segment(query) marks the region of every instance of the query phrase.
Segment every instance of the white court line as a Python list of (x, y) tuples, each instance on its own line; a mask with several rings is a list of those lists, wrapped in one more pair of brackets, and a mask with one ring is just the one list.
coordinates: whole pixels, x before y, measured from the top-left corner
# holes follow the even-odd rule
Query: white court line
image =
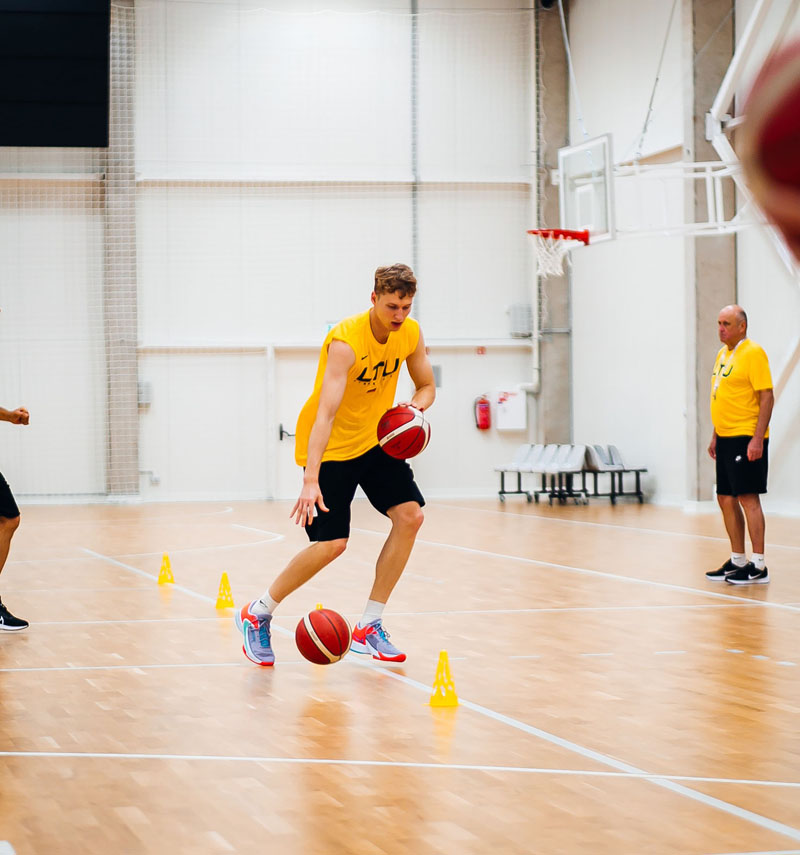
[[(745, 601), (738, 604), (731, 603), (717, 604), (699, 604), (695, 605), (681, 604), (640, 606), (586, 607), (505, 609), (449, 610), (386, 612), (387, 616), (398, 617), (417, 617), (467, 615), (467, 616), (509, 614), (536, 614), (540, 613), (628, 611), (673, 609), (679, 610), (696, 609), (708, 609), (751, 608), (757, 604), (750, 601)], [(142, 623), (164, 623), (177, 621), (190, 622), (215, 621), (227, 618), (225, 614), (214, 617), (147, 618), (112, 618), (97, 620), (36, 621), (36, 626), (98, 625), (107, 624)], [(151, 587), (68, 589), (62, 590), (99, 591), (152, 591)], [(6, 593), (41, 593), (41, 589), (6, 589)], [(281, 613), (280, 617), (285, 621), (299, 620), (303, 614), (289, 615)], [(361, 616), (361, 612), (345, 615), (355, 619)]]
[(83, 525), (90, 525), (96, 527), (100, 525), (139, 525), (144, 522), (154, 522), (164, 524), (199, 525), (203, 523), (195, 523), (191, 520), (203, 517), (233, 513), (234, 509), (231, 505), (219, 510), (196, 513), (187, 513), (188, 520), (182, 517), (167, 518), (161, 517), (141, 517), (95, 520), (70, 519), (58, 520), (49, 520), (44, 524), (48, 526), (59, 525), (66, 525), (72, 527)]
[(791, 850), (773, 850), (757, 852), (744, 852), (722, 853), (707, 853), (707, 855), (800, 855), (800, 849), (793, 849)]
[[(178, 554), (201, 553), (230, 550), (242, 549), (270, 543), (282, 538), (282, 536), (276, 536), (278, 537), (238, 544), (233, 544), (211, 545), (209, 546), (166, 550), (170, 556)], [(128, 558), (142, 558), (162, 555), (165, 550), (160, 550), (155, 552), (135, 553), (124, 553), (119, 557)]]
[[(108, 670), (137, 670), (171, 668), (175, 669), (212, 667), (245, 666), (245, 662), (223, 662), (221, 663), (164, 663), (108, 665), (91, 665), (81, 666), (75, 665), (53, 666), (17, 667), (0, 668), (0, 673), (35, 672), (69, 672), (83, 670), (103, 671)], [(589, 657), (614, 657), (618, 654), (612, 652), (583, 652), (574, 655)], [(506, 658), (511, 660), (520, 659), (535, 659), (540, 660), (544, 658), (541, 654), (528, 654), (526, 655), (511, 655)], [(306, 664), (306, 659), (281, 659), (279, 664), (284, 665)], [(789, 661), (779, 661), (773, 660), (768, 657), (759, 657), (766, 661), (773, 662), (778, 665), (796, 667), (797, 663)], [(684, 654), (688, 651), (652, 651), (650, 655), (669, 655)], [(283, 634), (290, 635), (295, 633), (273, 624), (273, 629)], [(449, 661), (467, 661), (469, 657), (463, 656), (451, 656)]]
[(285, 535), (270, 531), (238, 524), (231, 524), (232, 527), (241, 529), (247, 531), (271, 535), (270, 541), (285, 540)]
[[(54, 621), (35, 621), (35, 627), (56, 626), (61, 627), (71, 625), (79, 626), (88, 625), (107, 625), (139, 623), (155, 623), (159, 624), (181, 622), (209, 622), (230, 619), (225, 615), (220, 615), (216, 617), (181, 617), (171, 618), (167, 617), (157, 618), (111, 618), (100, 620), (76, 620)], [(152, 590), (151, 588), (141, 589), (136, 590)]]
[[(644, 585), (708, 597), (742, 602), (742, 597), (731, 594), (725, 594), (715, 591), (710, 591), (654, 580), (641, 579), (602, 571), (545, 561), (504, 553), (499, 553), (440, 542), (417, 539), (416, 543), (439, 548), (470, 553), (496, 559), (511, 561), (544, 567), (550, 567), (571, 572), (611, 579), (617, 581)], [(790, 605), (768, 601), (750, 600), (748, 601), (764, 607), (770, 607), (796, 612), (798, 608)], [(353, 531), (385, 537), (385, 533), (368, 529), (354, 528)]]
[[(0, 673), (49, 672), (107, 671), (124, 670), (138, 671), (160, 669), (201, 668), (237, 667), (246, 667), (248, 663), (243, 661), (242, 662), (204, 663), (164, 663), (141, 665), (126, 664), (120, 665), (81, 666), (80, 665), (0, 668)], [(299, 659), (280, 663), (283, 664), (300, 664), (305, 661)]]
[[(496, 721), (507, 725), (571, 752), (601, 764), (643, 779), (658, 786), (766, 829), (800, 842), (800, 830), (776, 821), (756, 813), (684, 786), (668, 776), (654, 775), (632, 765), (565, 739), (490, 709), (463, 699), (459, 699), (459, 705)], [(388, 669), (380, 669), (383, 675), (422, 690), (428, 695), (431, 691), (429, 687), (417, 681)], [(371, 667), (369, 663), (356, 662), (351, 663), (358, 667)]]
[(467, 615), (524, 614), (580, 612), (587, 612), (669, 610), (706, 609), (751, 608), (761, 604), (757, 601), (734, 598), (737, 602), (694, 604), (661, 604), (639, 605), (597, 606), (571, 607), (539, 607), (508, 609), (462, 609), (403, 612), (391, 612), (391, 616), (430, 616)]
[(314, 765), (425, 769), (451, 771), (504, 772), (532, 775), (578, 776), (583, 777), (616, 778), (657, 782), (662, 780), (796, 789), (800, 789), (800, 782), (790, 782), (704, 777), (639, 774), (618, 771), (614, 772), (601, 770), (569, 769), (472, 764), (465, 764), (333, 758), (310, 758), (294, 757), (191, 754), (84, 752), (28, 751), (0, 751), (0, 757), (40, 758), (55, 759), (67, 758), (72, 759), (188, 760), (217, 762), (264, 763), (283, 765)]
[[(636, 767), (549, 733), (480, 705), (460, 698), (460, 706), (592, 760), (601, 764), (630, 774), (642, 776), (656, 785), (769, 830), (800, 841), (800, 830), (796, 829), (755, 813), (691, 789), (662, 776), (653, 776)], [(351, 663), (357, 667), (371, 668), (386, 676), (429, 694), (431, 690), (429, 686), (386, 668), (376, 669), (369, 663), (362, 663), (355, 660)], [(86, 552), (139, 574), (152, 578), (156, 577), (90, 550), (83, 548)], [(205, 601), (214, 602), (211, 598), (179, 586), (174, 587)], [(295, 633), (275, 625), (275, 630), (290, 636)]]
[[(4, 593), (18, 593), (29, 594), (31, 593), (40, 595), (44, 593), (48, 594), (61, 591), (69, 591), (73, 596), (91, 592), (117, 592), (146, 591), (153, 590), (148, 586), (119, 586), (97, 587), (86, 588), (77, 585), (70, 586), (27, 588), (4, 588)], [(85, 562), (85, 558), (80, 560)], [(41, 623), (37, 620), (37, 624)]]
[[(658, 535), (707, 540), (728, 544), (729, 542), (727, 538), (684, 532), (679, 532), (610, 523), (602, 523), (580, 520), (575, 520), (530, 514), (523, 514), (479, 508), (473, 508), (444, 504), (430, 500), (431, 507), (441, 508), (472, 512), (482, 514), (493, 514), (507, 517), (511, 516), (522, 519), (533, 520), (539, 520), (549, 523), (557, 523), (565, 525), (604, 528)], [(766, 545), (769, 549), (776, 548), (796, 551), (800, 550), (800, 546), (783, 545), (770, 542)]]

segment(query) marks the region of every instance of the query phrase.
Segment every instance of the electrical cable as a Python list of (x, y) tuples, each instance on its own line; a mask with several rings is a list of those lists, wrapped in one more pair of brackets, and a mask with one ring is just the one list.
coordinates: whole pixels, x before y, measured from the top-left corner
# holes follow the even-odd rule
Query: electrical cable
[(634, 158), (637, 162), (642, 156), (641, 148), (652, 116), (653, 103), (656, 91), (660, 78), (661, 70), (672, 25), (674, 15), (677, 4), (677, 0), (673, 0), (673, 3), (660, 56), (655, 79), (648, 106), (645, 120), (636, 148)]

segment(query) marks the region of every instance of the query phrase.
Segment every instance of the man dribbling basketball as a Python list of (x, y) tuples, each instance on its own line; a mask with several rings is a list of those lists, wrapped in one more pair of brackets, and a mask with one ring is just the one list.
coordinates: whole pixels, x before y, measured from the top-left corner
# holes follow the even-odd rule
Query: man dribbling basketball
[(417, 282), (411, 269), (404, 264), (376, 269), (370, 310), (342, 321), (328, 333), (322, 348), (313, 392), (301, 411), (296, 428), (296, 462), (304, 468), (303, 489), (289, 516), (305, 526), (311, 545), (295, 556), (278, 576), (265, 594), (236, 613), (236, 623), (244, 635), (244, 652), (251, 661), (267, 666), (274, 663), (270, 631), (271, 616), (280, 602), (345, 551), (349, 537), (351, 503), (359, 485), (373, 506), (391, 519), (392, 529), (377, 559), (374, 582), (361, 620), (353, 631), (351, 650), (385, 661), (402, 662), (407, 656), (392, 644), (382, 624), (383, 609), (405, 567), (422, 521), (424, 500), (407, 462), (387, 456), (378, 445), (376, 430), (379, 419), (393, 403), (401, 365), (405, 361), (416, 389), (409, 404), (423, 411), (435, 401), (435, 381), (418, 322), (409, 317)]

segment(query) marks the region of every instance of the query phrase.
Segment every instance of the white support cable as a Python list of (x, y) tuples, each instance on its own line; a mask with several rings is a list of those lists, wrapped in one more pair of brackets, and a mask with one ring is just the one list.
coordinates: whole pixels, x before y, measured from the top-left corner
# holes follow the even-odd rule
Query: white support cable
[(644, 140), (652, 115), (653, 104), (655, 95), (660, 78), (661, 70), (676, 8), (678, 0), (673, 0), (673, 3), (668, 22), (664, 40), (657, 68), (656, 75), (651, 93), (646, 115), (640, 137), (636, 146), (634, 157), (638, 161), (642, 156), (641, 150)]
[(569, 43), (563, 6), (563, 0), (558, 0), (558, 4), (562, 33), (570, 78), (575, 97), (577, 117), (584, 139), (588, 139), (588, 134), (584, 122), (578, 89), (572, 59)]

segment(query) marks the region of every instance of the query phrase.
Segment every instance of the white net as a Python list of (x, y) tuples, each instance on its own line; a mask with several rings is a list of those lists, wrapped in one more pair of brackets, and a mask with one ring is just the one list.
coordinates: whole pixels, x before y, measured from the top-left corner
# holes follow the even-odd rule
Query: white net
[(531, 232), (536, 254), (538, 274), (544, 278), (559, 276), (564, 273), (564, 262), (567, 255), (571, 250), (584, 244), (579, 238), (544, 230), (538, 233)]
[(329, 323), (366, 308), (375, 266), (400, 261), (414, 265), (421, 285), (415, 307), (429, 342), (509, 337), (508, 306), (531, 303), (534, 259), (525, 234), (532, 206), (532, 11), (457, 9), (411, 16), (382, 1), (350, 3), (348, 12), (326, 11), (324, 2), (303, 4), (304, 11), (262, 0), (152, 0), (135, 4), (119, 0), (112, 5), (111, 145), (110, 149), (0, 149), (0, 406), (30, 408), (30, 427), (0, 426), (0, 467), (18, 497), (256, 498), (277, 494), (283, 478), (296, 478), (290, 442), (277, 446), (279, 422), (290, 431), (313, 378), (316, 353)]

